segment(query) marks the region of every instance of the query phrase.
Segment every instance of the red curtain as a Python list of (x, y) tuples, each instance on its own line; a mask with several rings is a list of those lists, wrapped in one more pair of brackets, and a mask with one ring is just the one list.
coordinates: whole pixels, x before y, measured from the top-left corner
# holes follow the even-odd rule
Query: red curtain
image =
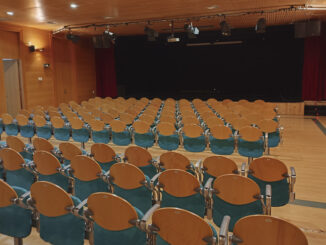
[(302, 100), (311, 100), (315, 101), (326, 100), (326, 35), (323, 35), (319, 37), (311, 37), (305, 39), (304, 54), (303, 78), (302, 91)]
[(96, 68), (97, 90), (97, 96), (102, 97), (117, 97), (117, 82), (116, 77), (115, 66), (114, 47), (110, 47), (112, 48), (96, 48), (95, 51)]

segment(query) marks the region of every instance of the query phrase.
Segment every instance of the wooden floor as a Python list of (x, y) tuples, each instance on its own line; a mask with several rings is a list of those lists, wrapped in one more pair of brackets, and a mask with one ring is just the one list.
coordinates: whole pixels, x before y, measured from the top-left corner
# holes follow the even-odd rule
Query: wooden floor
[[(295, 167), (297, 174), (297, 180), (295, 188), (296, 194), (296, 202), (279, 208), (272, 208), (272, 215), (283, 218), (295, 224), (301, 228), (307, 236), (310, 245), (326, 245), (326, 146), (326, 136), (313, 120), (313, 117), (293, 116), (281, 116), (281, 125), (285, 127), (283, 144), (279, 147), (271, 150), (271, 156), (284, 161), (288, 167), (292, 166)], [(40, 239), (37, 232), (34, 229), (32, 233), (28, 238), (24, 239), (24, 244), (29, 245), (37, 245), (48, 244)], [(213, 154), (208, 151), (201, 153), (189, 153), (182, 149), (178, 151), (184, 154), (192, 160), (202, 159)], [(236, 161), (239, 167), (243, 161), (246, 163), (247, 159), (236, 154), (229, 157)], [(12, 239), (0, 235), (0, 245), (9, 245), (13, 244)], [(159, 156), (164, 151), (157, 147), (149, 148), (150, 153), (155, 157)], [(118, 153), (123, 153), (126, 147), (122, 147), (111, 145)], [(326, 128), (326, 117), (319, 117), (318, 119), (321, 125)], [(85, 147), (89, 150), (90, 143)], [(53, 140), (52, 142), (57, 145), (57, 141)], [(86, 240), (85, 244), (89, 244)]]

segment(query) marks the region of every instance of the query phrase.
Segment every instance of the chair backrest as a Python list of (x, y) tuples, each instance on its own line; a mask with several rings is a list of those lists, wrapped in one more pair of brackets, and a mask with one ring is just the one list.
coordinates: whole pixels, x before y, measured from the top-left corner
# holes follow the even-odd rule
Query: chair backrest
[(41, 151), (39, 150), (50, 152), (54, 149), (54, 146), (47, 140), (43, 138), (39, 138), (37, 137), (35, 138), (34, 138), (32, 142), (34, 147), (36, 151)]
[(197, 178), (193, 175), (183, 170), (175, 169), (171, 169), (165, 171), (161, 173), (158, 179), (159, 183), (164, 185), (163, 186), (164, 191), (175, 197), (187, 197), (195, 194), (198, 193), (198, 189), (200, 188), (200, 183)]
[(278, 127), (278, 123), (275, 121), (271, 119), (264, 119), (266, 120), (262, 120), (257, 123), (258, 127), (260, 128), (262, 132), (269, 133), (276, 132)]
[(24, 160), (22, 156), (16, 151), (13, 149), (9, 148), (5, 148), (0, 151), (0, 157), (3, 161), (3, 165), (6, 170), (14, 171), (22, 168), (22, 164), (24, 164)]
[(225, 126), (220, 125), (222, 126), (217, 126), (210, 128), (210, 132), (213, 137), (217, 139), (227, 139), (231, 137), (232, 137), (232, 131), (229, 127)]
[(52, 154), (46, 151), (36, 151), (33, 156), (33, 160), (36, 166), (37, 171), (41, 174), (44, 175), (50, 175), (58, 173), (58, 169), (62, 166), (61, 165), (58, 159)]
[(52, 116), (54, 117), (51, 117), (51, 122), (53, 127), (56, 128), (63, 128), (65, 124), (64, 120), (60, 117), (56, 116)]
[(131, 164), (125, 163), (117, 163), (113, 165), (112, 165), (110, 169), (110, 175), (113, 179), (114, 184), (124, 189), (135, 189), (139, 187), (143, 186), (145, 180), (145, 176), (143, 172), (137, 167)]
[(28, 123), (28, 117), (26, 117), (26, 116), (22, 114), (18, 114), (16, 117), (17, 122), (19, 126), (26, 126)]
[(153, 213), (152, 220), (152, 224), (159, 229), (158, 233), (160, 237), (164, 239), (168, 244), (179, 245), (205, 245), (208, 243), (203, 239), (208, 239), (213, 237), (213, 232), (209, 224), (203, 219), (197, 215), (189, 211), (177, 208), (160, 208)]
[(114, 120), (114, 117), (109, 114), (105, 112), (102, 112), (100, 115), (100, 119), (106, 124), (110, 124), (111, 121)]
[(8, 184), (1, 179), (0, 180), (0, 208), (2, 208), (10, 206), (13, 204), (12, 200), (18, 198), (18, 196), (14, 189)]
[(169, 151), (164, 153), (160, 156), (160, 165), (164, 167), (162, 168), (169, 169), (178, 169), (185, 170), (189, 169), (190, 165), (190, 160), (185, 156), (181, 154), (176, 152)]
[(122, 121), (118, 120), (112, 120), (110, 123), (110, 125), (112, 129), (113, 132), (121, 132), (125, 131), (126, 127), (126, 123)]
[(103, 121), (95, 119), (91, 119), (89, 123), (93, 131), (102, 131), (104, 129), (105, 125)]
[(35, 115), (33, 118), (33, 120), (36, 126), (38, 127), (42, 127), (46, 125), (46, 121), (44, 117), (39, 115)]
[(82, 181), (90, 181), (98, 179), (101, 176), (99, 176), (102, 172), (102, 170), (99, 164), (94, 160), (89, 157), (81, 155), (76, 155), (71, 161), (71, 168), (73, 171), (73, 176)]
[(199, 123), (198, 119), (194, 116), (195, 117), (191, 117), (187, 116), (188, 117), (183, 117), (182, 119), (182, 123), (185, 125), (189, 125), (187, 124), (194, 125), (192, 124), (198, 125)]
[(145, 149), (137, 146), (129, 146), (125, 151), (125, 157), (128, 163), (130, 163), (138, 167), (141, 167), (146, 166), (151, 164), (152, 158), (151, 154)]
[(115, 152), (111, 147), (105, 144), (101, 143), (96, 143), (91, 146), (91, 153), (96, 161), (103, 163), (111, 162), (111, 161), (115, 160), (116, 153)]
[(84, 122), (80, 119), (77, 117), (71, 117), (73, 118), (69, 118), (69, 121), (71, 125), (72, 129), (82, 129), (84, 124)]
[(29, 111), (25, 109), (21, 109), (19, 112), (19, 114), (23, 114), (24, 115), (28, 118), (30, 117), (30, 112)]
[(64, 158), (68, 160), (72, 160), (73, 158), (74, 157), (78, 155), (82, 155), (82, 150), (80, 148), (73, 144), (69, 142), (64, 142), (59, 144), (59, 149), (61, 152)]
[(236, 205), (242, 205), (251, 203), (258, 200), (256, 199), (260, 194), (260, 189), (258, 185), (252, 180), (248, 178), (233, 174), (226, 174), (228, 175), (223, 175), (217, 178), (214, 182), (213, 187), (217, 192), (217, 196), (226, 202)]
[(17, 151), (18, 152), (22, 152), (24, 151), (25, 145), (24, 143), (19, 137), (15, 136), (7, 136), (6, 141), (6, 145), (7, 143), (8, 147), (13, 149)]
[(172, 123), (166, 122), (160, 122), (157, 126), (157, 128), (158, 132), (162, 135), (167, 136), (175, 134), (175, 130), (176, 130), (174, 125)]
[(238, 244), (247, 245), (262, 245), (260, 244), (269, 245), (308, 245), (308, 241), (305, 235), (302, 230), (298, 227), (286, 221), (279, 218), (263, 215), (254, 215), (250, 216), (244, 217), (237, 221), (235, 225), (233, 230), (233, 234), (243, 242)]
[(240, 118), (233, 120), (232, 125), (232, 126), (234, 129), (238, 130), (244, 127), (249, 126), (250, 126), (250, 121), (245, 118)]
[(89, 210), (91, 211), (93, 220), (104, 229), (112, 231), (118, 231), (127, 229), (133, 227), (130, 221), (139, 219), (136, 211), (131, 204), (122, 198), (110, 193), (99, 192), (90, 195), (87, 202)]
[(138, 120), (133, 123), (133, 127), (135, 132), (141, 134), (147, 133), (150, 129), (150, 124), (147, 122)]
[(52, 110), (48, 112), (51, 118), (54, 117), (59, 117), (60, 119), (61, 115), (58, 111), (52, 111)]
[(127, 124), (132, 124), (132, 123), (134, 119), (134, 117), (127, 113), (121, 113), (120, 116), (119, 115), (121, 121)]
[(238, 169), (237, 165), (234, 161), (228, 158), (221, 156), (211, 156), (206, 158), (203, 162), (203, 167), (205, 171), (206, 172), (210, 175), (216, 177), (218, 177), (227, 174), (237, 173)]
[(203, 130), (200, 126), (193, 124), (195, 125), (191, 125), (187, 124), (188, 125), (184, 125), (183, 130), (184, 134), (189, 137), (196, 138), (194, 137), (199, 137), (203, 134)]
[(69, 194), (60, 187), (56, 185), (49, 182), (43, 181), (33, 183), (30, 189), (31, 197), (34, 202), (35, 208), (36, 206), (37, 211), (43, 215), (50, 217), (55, 217), (64, 215), (69, 213), (67, 207), (71, 207), (75, 205), (74, 204), (72, 199)]
[(5, 125), (10, 124), (13, 122), (13, 118), (10, 114), (6, 113), (3, 113), (1, 116), (3, 120), (3, 122)]
[(262, 131), (260, 129), (253, 127), (249, 126), (245, 126), (247, 127), (244, 127), (239, 130), (240, 136), (243, 139), (251, 142), (260, 140), (262, 136)]
[(258, 158), (252, 161), (249, 167), (249, 169), (252, 175), (257, 178), (261, 180), (271, 182), (283, 180), (288, 175), (288, 171), (287, 167), (282, 161), (268, 157), (261, 157), (263, 158)]
[(210, 128), (213, 127), (221, 125), (222, 126), (224, 125), (224, 121), (216, 116), (212, 116), (208, 117), (205, 121), (205, 122)]

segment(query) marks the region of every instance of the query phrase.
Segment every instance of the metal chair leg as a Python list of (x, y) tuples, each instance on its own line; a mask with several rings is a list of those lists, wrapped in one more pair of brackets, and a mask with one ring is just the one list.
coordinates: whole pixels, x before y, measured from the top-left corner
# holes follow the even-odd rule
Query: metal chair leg
[(23, 239), (21, 238), (14, 238), (14, 245), (23, 245)]
[(28, 138), (28, 144), (32, 144), (32, 138)]
[(81, 148), (84, 149), (85, 149), (85, 142), (81, 142)]
[(253, 157), (248, 157), (248, 167), (250, 165), (253, 160)]

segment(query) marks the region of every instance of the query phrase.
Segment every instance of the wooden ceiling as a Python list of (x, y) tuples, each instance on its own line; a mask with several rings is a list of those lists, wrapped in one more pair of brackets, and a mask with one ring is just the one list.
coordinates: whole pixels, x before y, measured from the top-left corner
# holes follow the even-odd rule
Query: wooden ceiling
[[(93, 23), (106, 23), (110, 24), (135, 21), (163, 19), (184, 18), (217, 14), (222, 13), (237, 13), (251, 11), (267, 11), (272, 9), (285, 8), (292, 6), (311, 6), (326, 7), (326, 0), (212, 0), (102, 0), (0, 0), (0, 22), (9, 23), (33, 27), (48, 30), (56, 30), (67, 25), (75, 25)], [(289, 24), (299, 21), (314, 19), (326, 19), (326, 10), (297, 10), (295, 11), (286, 11), (271, 13), (264, 13), (235, 16), (227, 16), (226, 19), (232, 28), (254, 27), (259, 18), (265, 17), (268, 25), (276, 25)], [(145, 24), (138, 24), (120, 25), (116, 27), (112, 27), (112, 31), (120, 35), (127, 35), (142, 34), (144, 29)], [(219, 23), (224, 17), (213, 17), (208, 19), (204, 18), (192, 21), (194, 24), (203, 27), (200, 29), (219, 29)], [(170, 22), (153, 22), (150, 27), (160, 32), (168, 32)], [(91, 28), (77, 31), (80, 33), (91, 34), (102, 33), (104, 28)], [(180, 29), (186, 21), (175, 21), (175, 26)], [(71, 2), (79, 5), (75, 10), (70, 7)], [(5, 13), (11, 10), (15, 14), (11, 17)]]

